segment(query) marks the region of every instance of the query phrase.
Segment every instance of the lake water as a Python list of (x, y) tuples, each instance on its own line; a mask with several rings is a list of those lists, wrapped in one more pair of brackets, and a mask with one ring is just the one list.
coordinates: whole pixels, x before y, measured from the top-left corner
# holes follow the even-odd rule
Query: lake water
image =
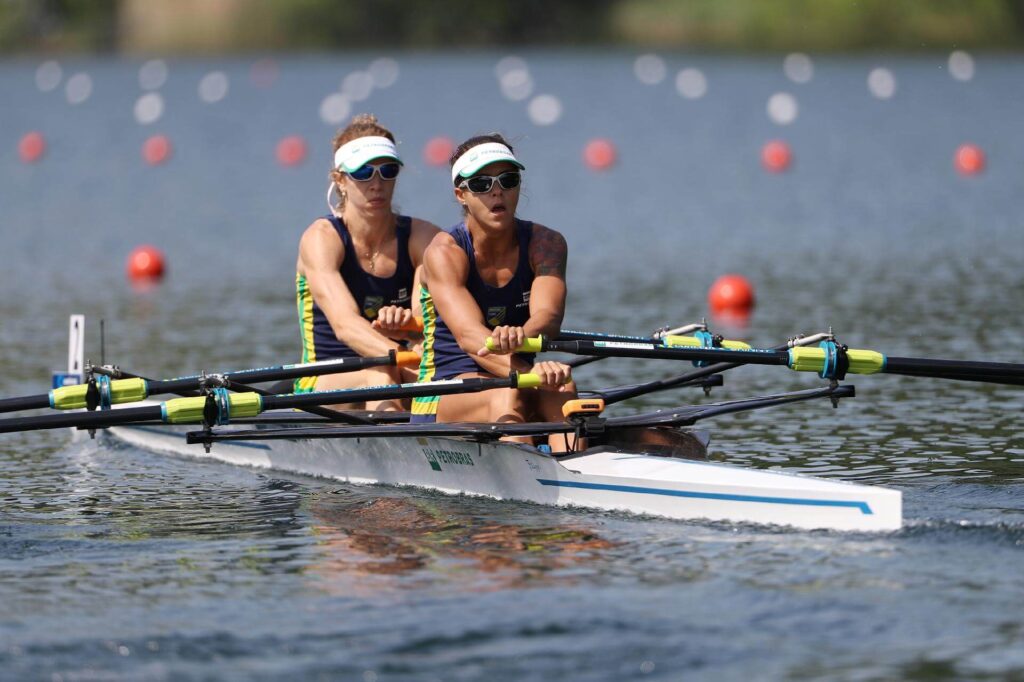
[[(1024, 676), (1024, 446), (1020, 426), (1024, 395), (1019, 388), (870, 375), (855, 378), (859, 396), (834, 411), (825, 401), (713, 420), (712, 454), (719, 460), (891, 486), (904, 492), (905, 529), (893, 534), (861, 535), (659, 520), (354, 485), (160, 456), (101, 440), (73, 443), (65, 431), (0, 437), (0, 679), (418, 679), (1004, 679)], [(758, 308), (747, 329), (733, 331), (761, 347), (832, 325), (843, 342), (896, 355), (1021, 361), (1024, 330), (1023, 174), (1024, 58), (979, 54), (973, 81), (951, 79), (944, 55), (840, 57), (816, 60), (813, 81), (797, 85), (784, 78), (780, 59), (671, 55), (665, 81), (645, 86), (633, 75), (633, 53), (524, 53), (537, 93), (560, 97), (562, 117), (549, 127), (530, 122), (527, 102), (504, 99), (493, 71), (502, 53), (398, 54), (398, 82), (353, 105), (396, 130), (406, 162), (397, 194), (401, 209), (448, 227), (459, 218), (444, 168), (427, 166), (420, 151), (430, 138), (502, 130), (527, 166), (520, 215), (562, 230), (570, 244), (568, 327), (639, 334), (706, 316), (706, 291), (720, 273), (741, 272), (757, 286)], [(378, 54), (283, 59), (273, 87), (257, 88), (249, 80), (251, 61), (171, 60), (162, 119), (145, 127), (133, 121), (140, 63), (107, 59), (63, 63), (64, 75), (90, 73), (93, 95), (81, 105), (36, 88), (34, 60), (0, 62), (0, 348), (5, 361), (0, 396), (40, 393), (65, 362), (67, 315), (88, 315), (87, 355), (99, 360), (98, 319), (106, 320), (105, 359), (145, 375), (166, 376), (276, 364), (299, 359), (292, 283), (297, 236), (323, 209), (333, 127), (317, 115), (322, 99)], [(818, 379), (775, 367), (732, 369), (713, 400), (815, 386)], [(170, 276), (156, 291), (134, 292), (123, 279), (127, 252), (147, 241), (166, 251)], [(609, 360), (578, 371), (581, 386), (595, 388), (680, 372), (678, 365)], [(616, 142), (620, 163), (604, 174), (583, 167), (580, 150), (595, 136)], [(791, 172), (772, 176), (758, 165), (762, 143), (786, 138), (796, 155)], [(989, 154), (986, 173), (965, 179), (951, 167), (954, 149), (975, 142)], [(290, 133), (310, 140), (310, 158), (296, 169), (274, 163), (274, 145)], [(143, 139), (159, 131), (172, 139), (175, 154), (165, 166), (147, 168), (138, 155)], [(29, 129), (47, 134), (48, 155), (35, 166), (18, 162), (16, 142)], [(800, 116), (788, 127), (769, 121), (765, 102), (776, 91), (796, 96)], [(195, 94), (200, 78), (216, 68), (231, 79), (226, 99), (206, 105)], [(709, 88), (700, 100), (680, 98), (673, 77), (683, 67), (700, 68)], [(706, 400), (699, 393), (669, 391), (615, 409), (619, 412)], [(896, 75), (896, 96), (882, 101), (868, 93), (867, 74), (880, 65)]]

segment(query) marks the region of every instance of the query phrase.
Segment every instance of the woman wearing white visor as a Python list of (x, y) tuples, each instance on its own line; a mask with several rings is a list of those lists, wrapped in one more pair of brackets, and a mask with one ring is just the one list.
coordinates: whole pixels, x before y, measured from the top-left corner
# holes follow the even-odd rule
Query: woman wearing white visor
[[(414, 297), (425, 248), (439, 229), (431, 223), (395, 213), (391, 204), (401, 163), (392, 133), (377, 122), (374, 115), (358, 115), (333, 139), (334, 161), (327, 197), (330, 213), (312, 223), (301, 236), (297, 265), (296, 293), (303, 348), (302, 362), (357, 356), (381, 356), (402, 348), (402, 341), (418, 337), (418, 332), (405, 331), (416, 316)], [(411, 375), (395, 367), (381, 367), (296, 381), (296, 391), (325, 390), (380, 385), (412, 380)], [(400, 409), (398, 402), (388, 401), (364, 405), (368, 409)]]
[[(568, 366), (557, 362), (536, 362), (532, 356), (512, 353), (527, 337), (559, 335), (566, 297), (567, 244), (561, 234), (538, 223), (517, 219), (516, 214), (524, 165), (517, 160), (510, 145), (498, 134), (472, 137), (457, 148), (451, 159), (454, 196), (463, 208), (464, 222), (435, 236), (425, 254), (420, 292), (424, 324), (424, 343), (419, 379), (425, 381), (465, 377), (508, 376), (511, 371), (539, 373), (544, 383), (540, 390), (498, 389), (482, 393), (414, 399), (412, 421), (478, 421), (483, 422), (562, 421), (562, 403), (576, 397)], [(564, 439), (556, 435), (549, 441), (553, 450), (566, 450)], [(486, 337), (493, 337), (498, 347), (494, 352), (485, 348)]]

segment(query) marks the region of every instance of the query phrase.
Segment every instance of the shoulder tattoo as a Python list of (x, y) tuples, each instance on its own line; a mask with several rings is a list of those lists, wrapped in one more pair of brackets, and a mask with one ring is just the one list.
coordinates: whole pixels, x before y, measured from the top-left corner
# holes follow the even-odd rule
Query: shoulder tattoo
[(532, 235), (530, 249), (532, 253), (532, 263), (535, 276), (552, 276), (565, 277), (567, 264), (567, 245), (563, 236), (554, 230), (544, 229), (538, 230)]

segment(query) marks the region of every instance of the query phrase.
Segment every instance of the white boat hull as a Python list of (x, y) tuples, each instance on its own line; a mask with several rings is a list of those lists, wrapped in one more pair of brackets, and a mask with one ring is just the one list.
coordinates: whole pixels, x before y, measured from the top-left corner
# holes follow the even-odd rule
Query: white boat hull
[(186, 445), (182, 432), (196, 427), (124, 426), (109, 429), (113, 436), (142, 448), (185, 456), (361, 483), (416, 486), (453, 494), (467, 494), (561, 506), (576, 506), (687, 520), (703, 519), (849, 531), (890, 531), (902, 527), (902, 500), (900, 491), (792, 474), (605, 449), (557, 459), (528, 446), (502, 442), (479, 443), (451, 438), (392, 437), (386, 438), (282, 440), (215, 443), (208, 454), (201, 445)]

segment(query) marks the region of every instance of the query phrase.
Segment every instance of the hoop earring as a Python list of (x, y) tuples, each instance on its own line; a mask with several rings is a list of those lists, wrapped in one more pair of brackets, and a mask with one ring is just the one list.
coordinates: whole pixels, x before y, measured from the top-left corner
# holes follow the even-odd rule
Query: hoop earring
[[(345, 192), (339, 189), (336, 183), (331, 182), (328, 188), (326, 198), (328, 206), (332, 214), (340, 217), (341, 213), (343, 210), (346, 198)], [(335, 194), (338, 198), (337, 203), (334, 202), (333, 197)]]

